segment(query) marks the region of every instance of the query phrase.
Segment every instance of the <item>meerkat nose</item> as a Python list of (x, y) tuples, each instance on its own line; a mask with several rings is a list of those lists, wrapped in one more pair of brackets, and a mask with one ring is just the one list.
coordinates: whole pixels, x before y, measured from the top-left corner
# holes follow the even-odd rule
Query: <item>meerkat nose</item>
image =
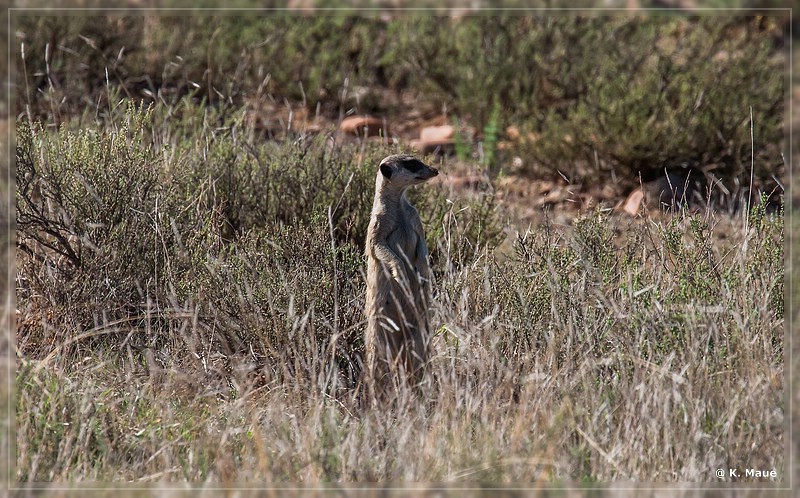
[(438, 176), (439, 172), (439, 170), (435, 168), (431, 168), (433, 177)]

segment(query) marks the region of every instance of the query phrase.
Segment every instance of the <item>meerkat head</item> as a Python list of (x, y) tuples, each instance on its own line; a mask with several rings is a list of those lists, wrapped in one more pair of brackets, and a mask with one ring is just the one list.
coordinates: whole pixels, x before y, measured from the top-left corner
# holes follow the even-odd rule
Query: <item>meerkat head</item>
[(388, 156), (381, 161), (379, 168), (380, 171), (378, 176), (379, 180), (385, 185), (402, 190), (410, 186), (422, 183), (438, 175), (438, 170), (427, 165), (411, 155), (399, 154)]

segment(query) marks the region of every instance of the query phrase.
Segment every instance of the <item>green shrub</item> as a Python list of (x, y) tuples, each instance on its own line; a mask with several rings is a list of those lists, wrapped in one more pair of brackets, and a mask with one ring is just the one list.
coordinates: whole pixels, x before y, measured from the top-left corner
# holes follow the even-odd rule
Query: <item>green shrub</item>
[[(26, 61), (16, 57), (18, 84), (34, 116), (52, 116), (58, 123), (76, 109), (103, 111), (110, 101), (110, 88), (129, 98), (177, 105), (185, 97), (216, 109), (221, 119), (249, 104), (260, 111), (283, 106), (305, 107), (305, 112), (335, 120), (347, 112), (381, 112), (391, 119), (407, 115), (405, 94), (414, 97), (418, 111), (425, 115), (443, 109), (484, 134), (485, 163), (501, 163), (509, 157), (492, 157), (498, 131), (513, 123), (524, 133), (514, 150), (531, 174), (553, 176), (559, 171), (578, 183), (605, 180), (612, 170), (630, 186), (664, 171), (688, 166), (720, 181), (731, 192), (749, 176), (750, 160), (754, 155), (756, 187), (771, 191), (772, 175), (782, 176), (785, 168), (779, 152), (783, 132), (784, 60), (774, 42), (780, 18), (728, 16), (681, 18), (666, 16), (639, 17), (529, 16), (500, 14), (453, 18), (412, 15), (390, 19), (336, 15), (316, 17), (281, 15), (258, 17), (116, 17), (59, 18), (22, 15), (16, 19), (20, 42), (25, 44)], [(750, 146), (750, 107), (753, 113), (755, 151)], [(21, 104), (14, 113), (26, 111)]]
[[(176, 103), (185, 96), (222, 107), (241, 107), (248, 98), (266, 98), (268, 94), (301, 102), (313, 111), (319, 102), (331, 116), (337, 116), (341, 105), (352, 100), (359, 88), (374, 88), (383, 79), (380, 75), (388, 61), (382, 56), (385, 39), (376, 35), (383, 23), (376, 19), (336, 15), (315, 17), (289, 15), (249, 16), (137, 16), (39, 17), (25, 14), (15, 18), (25, 47), (27, 74), (23, 69), (21, 57), (17, 59), (18, 68), (32, 89), (26, 96), (36, 114), (45, 113), (59, 119), (70, 109), (84, 107), (88, 95), (92, 103), (104, 100), (106, 82), (121, 89), (128, 98)], [(379, 102), (377, 96), (361, 95), (359, 102), (366, 111)], [(342, 94), (346, 79), (351, 90), (350, 95)]]
[[(755, 177), (759, 184), (772, 183), (770, 176), (783, 170), (778, 147), (782, 138), (783, 94), (782, 60), (775, 56), (770, 37), (755, 28), (757, 21), (747, 18), (700, 18), (691, 20), (653, 17), (644, 20), (630, 18), (561, 20), (573, 25), (555, 45), (566, 47), (552, 55), (551, 68), (561, 68), (552, 77), (558, 91), (552, 96), (560, 103), (541, 109), (537, 124), (526, 127), (538, 137), (522, 146), (522, 153), (536, 158), (532, 166), (552, 175), (555, 167), (576, 180), (599, 181), (613, 168), (631, 185), (638, 183), (640, 172), (646, 181), (664, 170), (688, 166), (715, 176), (731, 191), (749, 175), (751, 155), (755, 154)], [(751, 151), (750, 108), (753, 112), (755, 149)]]
[[(77, 304), (92, 303), (99, 304), (108, 298), (136, 301), (136, 280), (143, 282), (163, 263), (158, 245), (158, 223), (154, 207), (168, 195), (159, 186), (159, 161), (144, 144), (143, 126), (150, 113), (132, 109), (118, 129), (109, 131), (85, 130), (75, 132), (63, 127), (54, 134), (37, 123), (32, 126), (23, 120), (17, 121), (16, 161), (18, 247), (33, 257), (29, 263), (47, 271), (37, 283), (38, 290), (72, 300)], [(93, 275), (92, 279), (75, 278), (78, 273)]]

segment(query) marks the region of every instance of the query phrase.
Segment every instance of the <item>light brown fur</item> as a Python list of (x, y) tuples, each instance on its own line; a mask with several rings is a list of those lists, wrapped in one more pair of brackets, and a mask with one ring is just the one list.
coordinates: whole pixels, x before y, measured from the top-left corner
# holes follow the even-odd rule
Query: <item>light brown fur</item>
[(427, 245), (418, 213), (405, 196), (409, 186), (421, 183), (437, 175), (438, 171), (422, 163), (411, 156), (395, 155), (382, 160), (377, 176), (375, 198), (366, 240), (367, 270), (367, 288), (365, 308), (368, 321), (365, 338), (367, 375), (371, 383), (385, 383), (391, 379), (390, 374), (405, 372), (413, 380), (418, 379), (428, 358), (428, 319), (432, 274), (429, 266)]

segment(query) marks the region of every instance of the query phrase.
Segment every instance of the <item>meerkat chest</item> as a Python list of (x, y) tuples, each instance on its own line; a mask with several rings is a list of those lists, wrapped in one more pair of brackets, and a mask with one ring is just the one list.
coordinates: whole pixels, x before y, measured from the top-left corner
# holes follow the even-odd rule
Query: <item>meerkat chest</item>
[(405, 223), (403, 224), (399, 224), (389, 237), (389, 245), (397, 251), (402, 253), (413, 262), (416, 257), (416, 250), (419, 239), (419, 237), (417, 233), (410, 224)]
[(417, 256), (417, 249), (421, 239), (419, 215), (416, 210), (406, 201), (396, 204), (386, 203), (379, 199), (375, 204), (369, 230), (367, 244), (374, 259), (378, 257), (373, 252), (376, 243), (383, 242), (402, 260), (412, 266), (416, 266)]

